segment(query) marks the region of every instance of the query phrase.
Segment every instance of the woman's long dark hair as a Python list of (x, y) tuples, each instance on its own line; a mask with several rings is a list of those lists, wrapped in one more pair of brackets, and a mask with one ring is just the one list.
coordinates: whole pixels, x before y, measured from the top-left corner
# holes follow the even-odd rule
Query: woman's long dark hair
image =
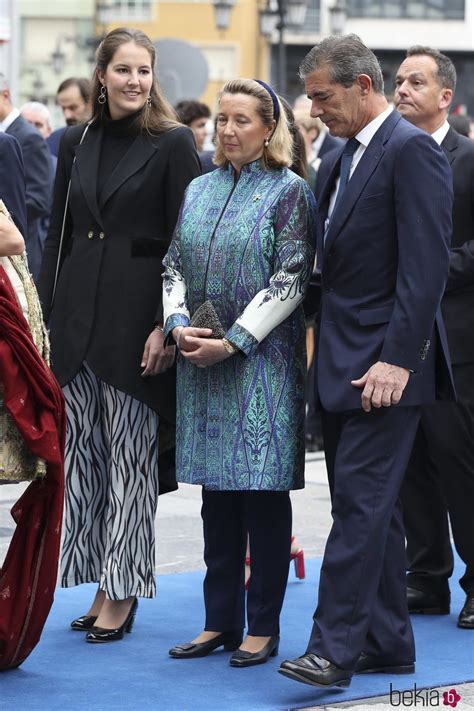
[(153, 74), (153, 81), (150, 92), (151, 104), (145, 103), (143, 110), (137, 117), (137, 129), (142, 132), (147, 132), (153, 135), (157, 135), (176, 128), (181, 125), (174, 110), (163, 95), (154, 74), (154, 70), (156, 59), (156, 50), (149, 37), (140, 30), (128, 28), (116, 28), (108, 33), (99, 46), (96, 53), (96, 66), (92, 81), (93, 85), (91, 99), (93, 112), (92, 121), (103, 122), (107, 116), (107, 103), (101, 104), (97, 101), (102, 87), (97, 71), (105, 72), (119, 47), (124, 44), (132, 42), (148, 51)]

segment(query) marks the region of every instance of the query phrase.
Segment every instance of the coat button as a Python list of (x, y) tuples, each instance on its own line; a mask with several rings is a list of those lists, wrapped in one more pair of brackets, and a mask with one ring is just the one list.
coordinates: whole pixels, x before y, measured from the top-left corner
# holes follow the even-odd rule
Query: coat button
[(104, 232), (100, 232), (99, 235), (99, 239), (103, 240), (105, 237), (105, 236)]
[(91, 239), (95, 236), (94, 235), (93, 231), (89, 231), (87, 236), (88, 236), (89, 239)]

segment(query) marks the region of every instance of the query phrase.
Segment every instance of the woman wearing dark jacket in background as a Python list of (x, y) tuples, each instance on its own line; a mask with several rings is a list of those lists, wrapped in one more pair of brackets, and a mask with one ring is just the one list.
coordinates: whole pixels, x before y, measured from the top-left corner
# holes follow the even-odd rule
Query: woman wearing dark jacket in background
[[(164, 348), (161, 318), (160, 273), (187, 183), (201, 172), (191, 131), (177, 123), (174, 112), (162, 96), (154, 78), (155, 48), (143, 32), (121, 28), (111, 31), (99, 46), (93, 92), (93, 118), (89, 127), (77, 126), (66, 129), (60, 148), (51, 225), (44, 252), (40, 291), (46, 319), (50, 318), (53, 369), (63, 388), (68, 410), (68, 434), (66, 446), (66, 509), (61, 584), (66, 587), (95, 580), (100, 586), (88, 613), (72, 623), (72, 628), (87, 631), (87, 642), (103, 642), (121, 639), (133, 624), (138, 596), (151, 597), (155, 594), (154, 563), (154, 521), (158, 492), (158, 449), (168, 446), (161, 427), (174, 424), (175, 390), (174, 371), (162, 372), (173, 364), (175, 348)], [(71, 183), (63, 246), (60, 251), (60, 237), (69, 179)], [(57, 262), (61, 263), (56, 291), (54, 287)], [(160, 485), (160, 492), (177, 484)]]

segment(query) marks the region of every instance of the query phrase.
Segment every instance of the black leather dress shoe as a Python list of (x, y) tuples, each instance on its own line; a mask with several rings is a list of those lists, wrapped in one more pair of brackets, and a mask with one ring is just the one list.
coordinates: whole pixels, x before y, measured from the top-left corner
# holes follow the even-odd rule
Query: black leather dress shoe
[(458, 627), (468, 629), (474, 629), (474, 591), (467, 594), (465, 603), (459, 615), (457, 625)]
[(285, 676), (296, 681), (319, 687), (327, 687), (334, 686), (346, 688), (350, 686), (352, 676), (354, 672), (341, 669), (329, 661), (312, 653), (308, 653), (292, 661), (288, 660), (283, 662), (278, 671)]
[(229, 663), (231, 666), (238, 667), (246, 667), (264, 663), (268, 661), (269, 657), (274, 657), (278, 655), (279, 641), (279, 635), (275, 636), (272, 636), (265, 646), (260, 651), (253, 653), (243, 650), (237, 649), (231, 657)]
[(442, 615), (448, 615), (450, 612), (450, 593), (438, 594), (440, 593), (428, 593), (411, 587), (407, 587), (407, 595), (408, 609), (411, 614)]
[(79, 631), (88, 631), (94, 626), (96, 619), (97, 621), (97, 616), (82, 616), (72, 621), (70, 626), (72, 630)]
[(96, 627), (92, 627), (85, 638), (87, 643), (104, 643), (121, 640), (123, 637), (125, 632), (131, 633), (138, 605), (138, 601), (136, 598), (129, 612), (127, 617), (124, 622), (119, 628), (111, 629)]
[(389, 660), (383, 660), (377, 657), (372, 657), (362, 652), (355, 666), (355, 674), (383, 673), (396, 674), (410, 674), (415, 672), (415, 662), (401, 662)]
[(216, 637), (206, 642), (198, 643), (185, 643), (177, 645), (169, 650), (169, 655), (174, 658), (178, 659), (182, 659), (204, 657), (223, 645), (225, 651), (233, 651), (237, 649), (242, 642), (242, 632), (229, 631), (221, 633)]

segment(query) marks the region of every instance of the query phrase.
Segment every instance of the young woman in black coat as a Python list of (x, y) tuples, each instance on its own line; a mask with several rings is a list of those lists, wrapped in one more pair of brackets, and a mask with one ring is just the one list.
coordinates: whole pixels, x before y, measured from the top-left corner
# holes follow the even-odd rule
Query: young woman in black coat
[[(174, 482), (158, 480), (158, 452), (170, 447), (175, 402), (173, 365), (174, 347), (164, 348), (161, 317), (161, 261), (166, 254), (186, 185), (201, 172), (191, 131), (178, 123), (173, 110), (162, 96), (154, 77), (155, 48), (143, 32), (121, 28), (111, 31), (99, 46), (93, 93), (93, 117), (90, 125), (67, 128), (61, 143), (50, 229), (45, 247), (40, 282), (40, 293), (45, 315), (50, 324), (53, 369), (63, 389), (68, 409), (68, 435), (66, 449), (66, 505), (61, 584), (66, 587), (93, 581), (100, 584), (95, 599), (85, 615), (72, 622), (73, 629), (86, 631), (89, 643), (120, 640), (133, 624), (138, 596), (151, 597), (155, 594), (154, 561), (154, 520), (158, 494), (177, 486)], [(70, 188), (63, 239), (60, 245), (69, 180)]]

